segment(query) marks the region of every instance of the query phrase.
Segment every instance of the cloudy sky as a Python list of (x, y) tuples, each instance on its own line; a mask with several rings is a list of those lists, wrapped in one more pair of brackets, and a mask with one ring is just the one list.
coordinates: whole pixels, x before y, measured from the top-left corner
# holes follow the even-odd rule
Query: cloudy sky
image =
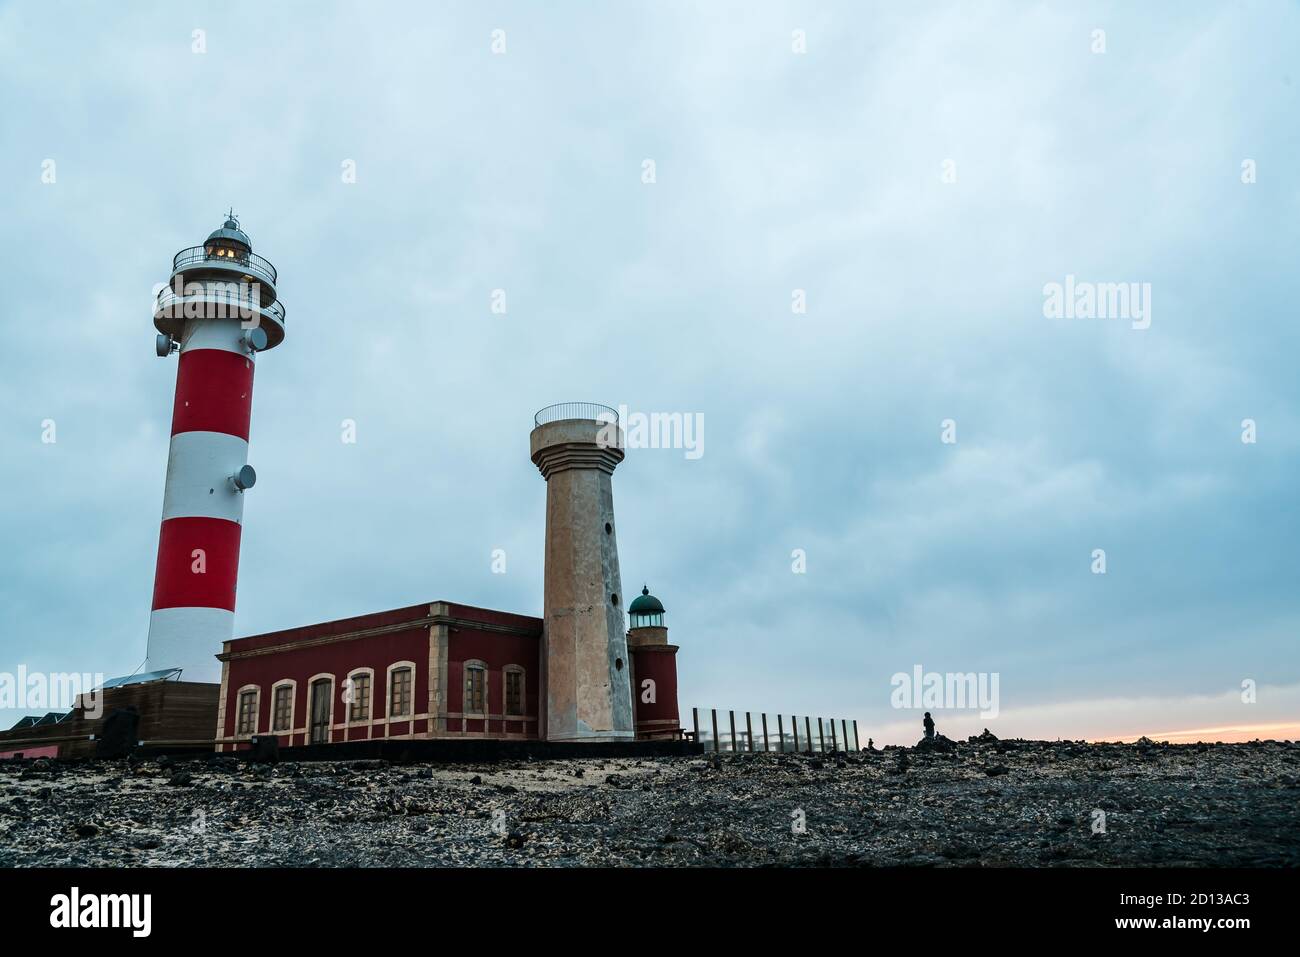
[[(880, 743), (918, 737), (920, 712), (891, 708), (891, 675), (912, 670), (998, 673), (1000, 716), (936, 712), (941, 732), (1078, 738), (1187, 734), (1209, 740), (1300, 735), (1297, 251), (1300, 234), (1300, 11), (1294, 3), (532, 3), (72, 4), (11, 1), (0, 5), (0, 268), (5, 290), (0, 380), (0, 670), (133, 672), (145, 654), (176, 364), (154, 357), (151, 297), (177, 250), (201, 242), (232, 204), (259, 252), (279, 267), (289, 338), (258, 362), (250, 458), (260, 478), (246, 505), (235, 633), (247, 634), (439, 599), (540, 615), (545, 486), (527, 455), (533, 411), (564, 399), (703, 416), (705, 454), (633, 449), (614, 477), (625, 590), (648, 584), (667, 606), (686, 710), (693, 705), (855, 718)], [(1044, 284), (1077, 281), (1150, 283), (1150, 323), (1044, 317)], [(356, 420), (357, 443), (341, 442), (342, 420)], [(492, 573), (492, 550), (505, 549), (507, 573)]]

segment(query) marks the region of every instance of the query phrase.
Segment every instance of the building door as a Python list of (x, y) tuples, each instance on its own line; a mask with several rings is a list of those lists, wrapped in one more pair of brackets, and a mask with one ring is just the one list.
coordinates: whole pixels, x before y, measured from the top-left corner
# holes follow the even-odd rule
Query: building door
[(310, 723), (310, 744), (327, 743), (330, 739), (330, 718), (332, 687), (332, 681), (326, 677), (312, 683), (311, 688)]

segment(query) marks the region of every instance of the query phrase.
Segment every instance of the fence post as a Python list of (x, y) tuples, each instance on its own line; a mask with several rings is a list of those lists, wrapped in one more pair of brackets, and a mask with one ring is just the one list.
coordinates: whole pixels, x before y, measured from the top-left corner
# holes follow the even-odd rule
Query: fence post
[(830, 729), (832, 736), (832, 753), (838, 752), (838, 744), (834, 719), (829, 720)]
[(819, 731), (819, 742), (820, 752), (825, 753), (824, 740), (823, 719), (819, 717), (818, 729)]
[(752, 729), (751, 712), (745, 712), (745, 719), (747, 742), (747, 750), (752, 753), (754, 751)]
[(858, 731), (858, 725), (856, 720), (853, 722), (854, 734), (855, 749), (860, 751), (861, 749), (860, 739)]
[(792, 715), (792, 726), (793, 738), (794, 752), (798, 753), (800, 749), (799, 746), (799, 741), (797, 723), (797, 716)]
[(783, 715), (778, 712), (778, 750), (781, 754), (785, 752), (784, 743), (784, 734)]
[(769, 751), (769, 745), (766, 712), (761, 714), (761, 719), (764, 749), (763, 750), (765, 753)]
[(811, 732), (811, 725), (810, 716), (805, 716), (805, 728), (806, 734), (807, 754), (813, 754), (813, 746)]
[(735, 718), (734, 709), (729, 712), (730, 736), (730, 750), (735, 753), (736, 749), (736, 741)]
[(841, 719), (841, 726), (843, 734), (844, 749), (847, 754), (848, 752), (848, 738), (847, 723), (845, 719)]
[(694, 737), (695, 744), (699, 744), (699, 718), (698, 707), (693, 707), (692, 710)]
[(712, 730), (714, 747), (714, 751), (717, 752), (720, 750), (720, 745), (718, 728), (717, 713), (717, 709), (712, 709)]

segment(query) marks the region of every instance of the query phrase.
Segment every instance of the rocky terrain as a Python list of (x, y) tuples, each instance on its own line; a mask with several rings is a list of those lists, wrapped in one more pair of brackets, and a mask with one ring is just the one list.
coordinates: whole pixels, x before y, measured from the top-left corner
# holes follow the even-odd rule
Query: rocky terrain
[(256, 764), (225, 758), (68, 763), (48, 760), (0, 762), (0, 866), (561, 866), (1013, 866), (1211, 865), (1286, 866), (1300, 865), (1300, 744), (1276, 742), (1225, 745), (1095, 744), (996, 740), (991, 736), (953, 745), (834, 755), (744, 754), (683, 758), (519, 762), (485, 765), (392, 765), (377, 761)]

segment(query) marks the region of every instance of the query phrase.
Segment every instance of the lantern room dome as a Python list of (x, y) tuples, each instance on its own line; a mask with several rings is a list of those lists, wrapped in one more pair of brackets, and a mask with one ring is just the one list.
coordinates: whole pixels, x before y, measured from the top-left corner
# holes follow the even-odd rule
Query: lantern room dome
[(252, 251), (251, 241), (247, 234), (240, 228), (238, 221), (231, 213), (221, 227), (211, 233), (205, 242), (205, 246), (215, 243), (219, 245), (231, 242), (241, 244), (250, 252)]
[(666, 611), (659, 599), (649, 593), (648, 586), (644, 586), (640, 596), (633, 600), (628, 609), (630, 615), (644, 616), (661, 615)]

